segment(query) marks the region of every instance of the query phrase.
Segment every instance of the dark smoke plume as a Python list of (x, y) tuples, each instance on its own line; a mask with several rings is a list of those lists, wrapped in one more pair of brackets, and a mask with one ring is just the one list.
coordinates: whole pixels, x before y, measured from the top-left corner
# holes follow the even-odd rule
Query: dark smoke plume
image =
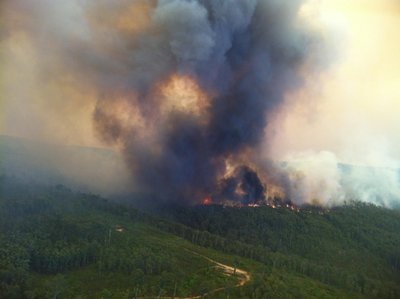
[[(94, 119), (101, 135), (107, 141), (122, 143), (126, 157), (137, 183), (143, 191), (154, 193), (162, 199), (193, 201), (199, 200), (202, 196), (215, 193), (225, 172), (227, 159), (233, 160), (245, 150), (256, 151), (262, 140), (270, 112), (282, 102), (284, 93), (301, 83), (298, 70), (313, 43), (313, 38), (298, 22), (297, 14), (301, 1), (250, 0), (246, 1), (188, 0), (161, 0), (153, 3), (149, 11), (149, 23), (145, 30), (131, 36), (122, 36), (120, 42), (128, 47), (119, 62), (126, 71), (125, 85), (120, 87), (135, 94), (129, 102), (145, 122), (144, 128), (136, 126), (126, 128), (110, 113), (107, 95), (98, 104)], [(174, 75), (190, 77), (208, 96), (208, 102), (200, 117), (189, 111), (170, 110), (165, 116), (160, 111), (163, 98), (157, 94), (158, 85)], [(226, 184), (239, 184), (244, 194), (242, 200), (247, 203), (263, 199), (265, 189), (255, 171), (243, 165), (237, 170), (236, 177)], [(149, 127), (154, 131), (150, 137), (139, 132)]]
[[(351, 19), (361, 6), (353, 1), (354, 10), (343, 9), (343, 17), (332, 21), (331, 14), (344, 8), (340, 5), (325, 5), (319, 1), (284, 0), (48, 0), (0, 0), (0, 104), (2, 109), (0, 133), (53, 143), (100, 147), (106, 144), (123, 154), (122, 163), (108, 157), (88, 158), (89, 164), (66, 150), (48, 157), (40, 150), (30, 149), (42, 158), (44, 165), (53, 166), (77, 181), (94, 186), (93, 192), (137, 191), (149, 194), (146, 198), (187, 202), (230, 200), (248, 203), (274, 199), (293, 200), (296, 204), (311, 203), (333, 206), (355, 199), (386, 206), (394, 206), (400, 197), (398, 141), (396, 127), (396, 109), (377, 117), (375, 108), (394, 107), (397, 98), (394, 77), (396, 51), (393, 47), (397, 36), (391, 13), (398, 8), (394, 0), (382, 0), (354, 23)], [(389, 46), (379, 43), (359, 57), (359, 47), (363, 47), (367, 35), (359, 31), (360, 23), (365, 32), (372, 28), (382, 32), (382, 40), (390, 40)], [(363, 76), (369, 68), (375, 83), (367, 87), (374, 91), (356, 98), (346, 91), (350, 81), (355, 92), (364, 89), (362, 79), (356, 87), (354, 78)], [(379, 76), (383, 80), (376, 80), (374, 63), (359, 63), (372, 60), (383, 55)], [(342, 161), (366, 166), (343, 171)], [(382, 107), (381, 94), (380, 89), (387, 99)]]
[(303, 67), (319, 44), (319, 38), (300, 20), (298, 13), (303, 1), (286, 0), (126, 0), (68, 1), (61, 5), (49, 0), (39, 0), (34, 3), (24, 0), (14, 0), (7, 5), (8, 16), (21, 15), (12, 20), (19, 30), (28, 32), (35, 49), (46, 57), (46, 63), (35, 76), (44, 82), (58, 78), (61, 86), (72, 84), (76, 89), (97, 98), (93, 119), (96, 131), (104, 142), (122, 148), (127, 163), (134, 177), (133, 183), (135, 190), (150, 194), (161, 200), (196, 202), (204, 197), (217, 194), (226, 179), (233, 175), (231, 184), (242, 190), (244, 203), (264, 199), (266, 179), (279, 176), (260, 165), (261, 147), (269, 117), (282, 102), (286, 93), (302, 84), (299, 67)]

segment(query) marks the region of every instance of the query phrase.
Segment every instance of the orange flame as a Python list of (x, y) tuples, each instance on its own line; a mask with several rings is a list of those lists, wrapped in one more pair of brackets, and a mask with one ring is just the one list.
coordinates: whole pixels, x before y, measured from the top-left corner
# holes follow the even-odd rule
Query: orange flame
[(204, 198), (202, 202), (203, 205), (209, 205), (213, 204), (212, 198), (209, 196), (205, 198)]
[(167, 114), (172, 111), (175, 111), (187, 113), (206, 119), (207, 118), (205, 114), (209, 105), (209, 97), (201, 88), (195, 80), (189, 76), (174, 74), (165, 82), (160, 87), (160, 92), (163, 98), (162, 108), (161, 112)]

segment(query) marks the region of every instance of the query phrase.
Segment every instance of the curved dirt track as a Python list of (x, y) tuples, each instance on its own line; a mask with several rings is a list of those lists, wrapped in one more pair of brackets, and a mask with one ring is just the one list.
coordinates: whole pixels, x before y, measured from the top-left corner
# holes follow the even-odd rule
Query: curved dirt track
[[(244, 285), (250, 281), (251, 277), (250, 273), (242, 269), (236, 268), (216, 261), (208, 257), (191, 250), (185, 249), (190, 252), (205, 259), (214, 264), (218, 268), (222, 269), (226, 275), (237, 275), (239, 279), (238, 284), (234, 287), (240, 287)], [(171, 298), (178, 299), (196, 299), (205, 298), (209, 295), (225, 289), (225, 287), (221, 287), (210, 291), (201, 295), (192, 296), (188, 297), (163, 297), (159, 296), (151, 297), (140, 297), (137, 299), (173, 299)]]

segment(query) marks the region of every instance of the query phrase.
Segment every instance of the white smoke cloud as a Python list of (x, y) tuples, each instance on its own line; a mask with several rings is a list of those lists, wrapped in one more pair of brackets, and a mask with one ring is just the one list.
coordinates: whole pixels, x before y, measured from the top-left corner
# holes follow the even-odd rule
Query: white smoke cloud
[(339, 166), (336, 158), (334, 154), (330, 152), (305, 152), (303, 153), (297, 153), (285, 159), (284, 169), (288, 174), (290, 182), (290, 198), (294, 201), (299, 204), (309, 203), (330, 206), (342, 203), (344, 199), (343, 194), (343, 190), (340, 182), (341, 176)]
[[(345, 164), (341, 163), (334, 153), (325, 151), (319, 152), (308, 152), (298, 153), (288, 156), (283, 164), (283, 169), (287, 174), (289, 178), (290, 197), (296, 204), (315, 204), (330, 207), (340, 205), (350, 201), (359, 201), (371, 203), (387, 207), (397, 207), (400, 201), (400, 168), (378, 167)], [(396, 161), (392, 161), (388, 158), (386, 163), (390, 165), (396, 165)]]

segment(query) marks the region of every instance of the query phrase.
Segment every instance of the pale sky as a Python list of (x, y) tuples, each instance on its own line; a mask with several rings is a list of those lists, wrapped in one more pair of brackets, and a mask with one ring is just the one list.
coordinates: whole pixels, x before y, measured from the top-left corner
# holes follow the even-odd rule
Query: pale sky
[(296, 104), (286, 105), (276, 117), (268, 132), (269, 147), (276, 159), (284, 159), (293, 153), (308, 151), (332, 151), (341, 161), (360, 164), (383, 165), (392, 164), (394, 160), (400, 160), (400, 35), (400, 0), (323, 0), (321, 1), (309, 1), (301, 13), (316, 25), (321, 27), (323, 32), (329, 32), (327, 38), (332, 40), (335, 55), (329, 68), (317, 76), (309, 79), (305, 87), (293, 94), (288, 95), (288, 102)]

